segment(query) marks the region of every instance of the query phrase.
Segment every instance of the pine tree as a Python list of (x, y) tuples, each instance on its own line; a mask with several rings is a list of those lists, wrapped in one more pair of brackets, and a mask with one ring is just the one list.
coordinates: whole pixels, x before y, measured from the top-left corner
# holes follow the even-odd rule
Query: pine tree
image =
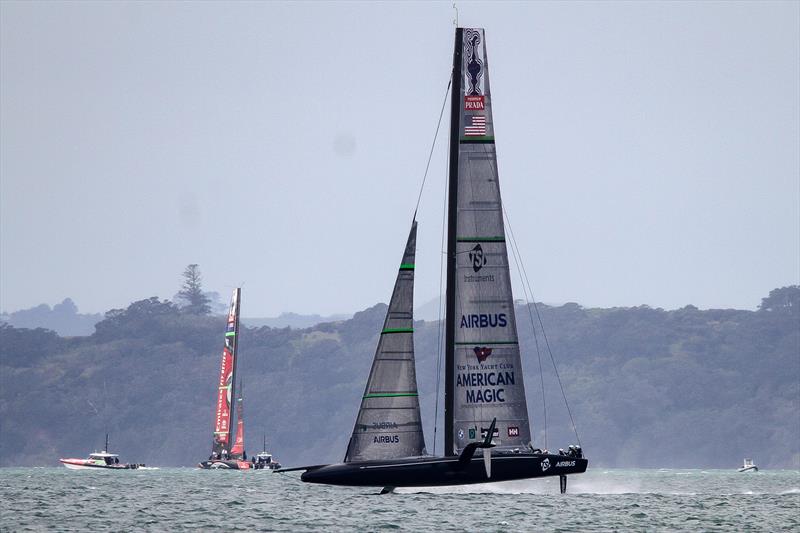
[(186, 302), (182, 309), (184, 312), (197, 315), (206, 315), (210, 313), (211, 309), (209, 304), (210, 300), (202, 291), (202, 280), (198, 264), (189, 264), (183, 272), (184, 282), (181, 289), (178, 294), (179, 298)]

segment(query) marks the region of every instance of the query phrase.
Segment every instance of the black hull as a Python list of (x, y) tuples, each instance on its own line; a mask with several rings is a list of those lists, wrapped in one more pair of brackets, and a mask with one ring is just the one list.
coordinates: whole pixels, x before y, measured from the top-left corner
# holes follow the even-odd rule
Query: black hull
[(441, 486), (506, 481), (542, 477), (585, 473), (588, 463), (587, 459), (555, 455), (533, 454), (510, 454), (508, 455), (493, 455), (491, 463), (491, 478), (487, 477), (482, 455), (477, 455), (468, 463), (460, 465), (458, 457), (426, 457), (387, 461), (375, 461), (344, 463), (312, 467), (302, 474), (301, 480), (305, 482), (350, 486), (400, 487)]
[(211, 461), (204, 461), (198, 464), (198, 467), (202, 469), (206, 469), (233, 470), (240, 470), (240, 462), (236, 460), (215, 460)]

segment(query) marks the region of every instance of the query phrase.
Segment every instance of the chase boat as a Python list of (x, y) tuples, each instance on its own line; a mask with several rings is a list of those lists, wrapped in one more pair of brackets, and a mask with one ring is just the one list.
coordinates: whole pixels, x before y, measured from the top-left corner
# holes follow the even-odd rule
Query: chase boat
[(273, 459), (272, 455), (266, 452), (262, 452), (253, 457), (253, 469), (260, 469), (276, 470), (281, 468), (281, 464)]
[(84, 459), (72, 458), (62, 458), (58, 460), (67, 468), (75, 470), (96, 469), (125, 470), (136, 469), (146, 466), (143, 464), (129, 463), (120, 463), (118, 454), (108, 453), (108, 435), (106, 435), (106, 443), (103, 451), (91, 453), (88, 458)]
[(757, 472), (759, 468), (753, 463), (753, 459), (749, 458), (745, 458), (742, 467), (738, 468), (738, 472), (750, 472), (748, 471)]

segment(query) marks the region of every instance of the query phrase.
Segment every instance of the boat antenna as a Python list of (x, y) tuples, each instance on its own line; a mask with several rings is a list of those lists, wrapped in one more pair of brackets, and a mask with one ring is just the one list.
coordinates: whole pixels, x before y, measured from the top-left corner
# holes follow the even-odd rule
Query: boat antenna
[[(446, 252), (447, 215), (448, 193), (449, 160), (447, 165), (445, 165), (445, 172), (443, 200), (441, 231), (440, 256), (440, 264), (438, 313), (437, 324), (437, 347), (436, 370), (436, 382), (434, 428), (433, 455), (436, 455), (436, 449), (438, 426), (438, 419), (442, 363), (443, 335), (442, 329), (443, 327), (443, 291), (442, 291)], [(448, 145), (450, 144), (449, 139), (450, 132), (448, 132)]]
[(455, 2), (453, 2), (452, 6), (455, 11), (455, 18), (453, 19), (453, 23), (457, 28), (458, 26), (458, 9)]
[(104, 451), (107, 452), (108, 452), (109, 448), (108, 447), (108, 433), (106, 433), (105, 436), (105, 446)]

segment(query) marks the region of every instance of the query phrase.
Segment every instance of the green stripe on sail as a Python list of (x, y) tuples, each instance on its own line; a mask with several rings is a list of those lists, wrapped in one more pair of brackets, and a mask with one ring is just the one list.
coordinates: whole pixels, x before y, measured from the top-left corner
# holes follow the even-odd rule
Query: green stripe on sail
[(413, 270), (415, 269), (415, 265), (413, 264), (405, 264), (405, 263), (400, 265), (400, 270)]
[(405, 333), (413, 333), (413, 328), (389, 328), (382, 330), (381, 334)]
[(215, 435), (220, 435), (227, 434), (230, 432), (226, 431), (221, 431), (223, 432), (214, 432)]
[(228, 336), (234, 336), (237, 334), (234, 332), (226, 332), (225, 334), (226, 338)]
[(487, 237), (457, 237), (456, 240), (458, 242), (505, 242), (505, 238), (501, 236), (489, 236)]
[(467, 345), (471, 346), (482, 345), (515, 345), (519, 343), (516, 341), (476, 341), (474, 342), (455, 342), (454, 345)]
[(418, 392), (409, 392), (407, 393), (375, 393), (364, 395), (363, 399), (373, 398), (390, 397), (414, 397), (418, 396)]
[(462, 137), (460, 140), (460, 144), (495, 144), (494, 136), (481, 136), (479, 137)]

